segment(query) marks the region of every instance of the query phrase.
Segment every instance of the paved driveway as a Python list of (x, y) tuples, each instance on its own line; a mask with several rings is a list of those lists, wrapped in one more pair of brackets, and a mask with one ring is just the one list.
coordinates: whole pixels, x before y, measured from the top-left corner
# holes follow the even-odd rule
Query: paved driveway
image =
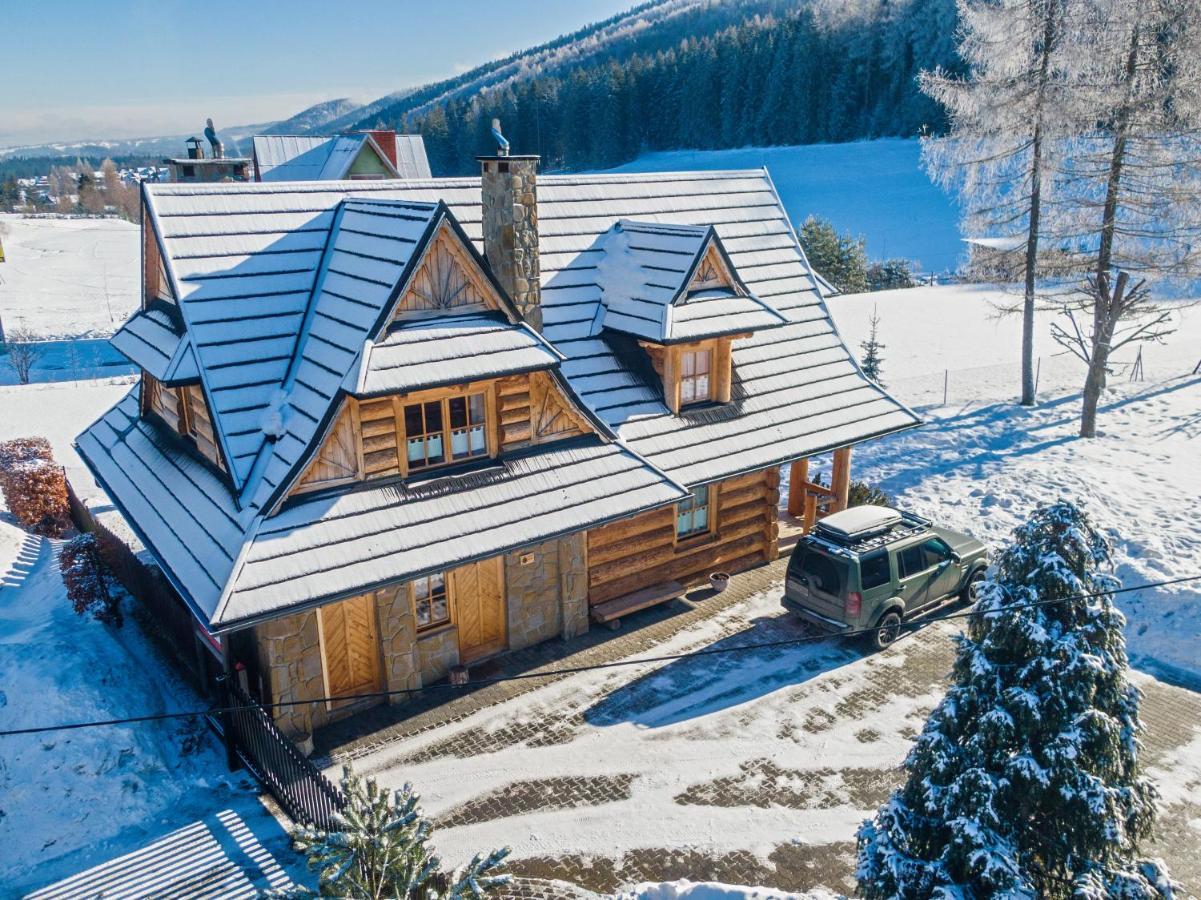
[[(952, 626), (942, 625), (900, 642), (887, 653), (866, 657), (856, 648), (832, 641), (668, 662), (653, 662), (482, 689), (423, 715), (397, 721), (388, 730), (332, 748), (335, 763), (346, 758), (387, 784), (415, 783), (438, 827), (434, 842), (450, 864), (457, 864), (479, 850), (503, 844), (512, 846), (515, 872), (533, 877), (563, 879), (600, 892), (641, 880), (708, 879), (797, 890), (818, 887), (853, 890), (853, 831), (900, 782), (899, 763), (941, 693), (952, 658)], [(641, 658), (710, 646), (734, 646), (797, 637), (801, 631), (778, 607), (780, 563), (741, 577), (720, 598), (694, 594), (695, 601), (631, 622), (627, 633), (559, 648), (560, 666)], [(1176, 876), (1197, 892), (1201, 874), (1201, 697), (1140, 674), (1147, 747), (1144, 759), (1166, 795), (1158, 844), (1150, 850), (1167, 858)]]

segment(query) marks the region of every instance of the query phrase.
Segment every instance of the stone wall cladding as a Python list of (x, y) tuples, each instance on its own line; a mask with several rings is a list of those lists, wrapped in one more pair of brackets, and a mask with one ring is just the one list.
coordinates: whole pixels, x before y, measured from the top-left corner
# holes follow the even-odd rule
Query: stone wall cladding
[[(524, 548), (505, 556), (505, 575), (508, 606), (509, 650), (520, 650), (557, 636), (567, 638), (578, 636), (588, 631), (587, 580), (584, 533), (580, 532), (563, 538)], [(523, 556), (532, 557), (532, 561), (524, 565), (520, 562)]]
[[(560, 575), (560, 559), (558, 541), (549, 541), (507, 554), (504, 561), (507, 601), (509, 649), (519, 650), (561, 634)], [(522, 557), (531, 558), (530, 562), (523, 564)]]
[[(259, 653), (260, 669), (272, 703), (285, 703), (322, 698), (325, 692), (316, 609), (312, 609), (269, 621), (255, 627)], [(278, 707), (274, 711), (274, 717), (281, 730), (292, 737), (304, 737), (330, 720), (323, 701)]]
[[(406, 583), (376, 592), (376, 599), (385, 689), (389, 691), (398, 691), (418, 689), (422, 686), (421, 661), (417, 644), (415, 617)], [(408, 698), (407, 694), (394, 694), (388, 698), (390, 703), (402, 703)]]
[(512, 299), (523, 318), (538, 331), (542, 331), (542, 313), (540, 301), (540, 270), (536, 181), (538, 156), (481, 157), (481, 179), (484, 245), (486, 258), (498, 280)]
[(416, 648), (419, 670), (417, 674), (421, 684), (428, 685), (445, 678), (452, 667), (459, 664), (459, 655), (457, 629), (452, 626), (426, 635), (419, 636), (416, 643)]
[(564, 639), (576, 638), (589, 630), (588, 606), (588, 579), (586, 549), (586, 532), (577, 532), (558, 541), (561, 600), (561, 634)]

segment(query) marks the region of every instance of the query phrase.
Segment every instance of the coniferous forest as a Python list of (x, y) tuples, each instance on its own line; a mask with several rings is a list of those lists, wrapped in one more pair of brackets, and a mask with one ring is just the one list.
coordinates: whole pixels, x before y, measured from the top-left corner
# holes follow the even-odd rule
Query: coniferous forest
[(423, 134), (435, 174), (466, 174), (476, 171), (475, 155), (495, 149), (489, 130), (492, 118), (499, 118), (515, 152), (539, 153), (545, 169), (591, 169), (618, 165), (646, 151), (835, 142), (890, 136), (914, 137), (926, 129), (936, 133), (945, 127), (940, 107), (919, 92), (916, 75), (939, 66), (955, 73), (961, 68), (955, 47), (955, 0), (870, 0), (854, 4), (812, 2), (715, 4), (680, 21), (661, 23), (624, 43), (624, 55), (609, 50), (513, 77), (503, 84), (457, 94), (452, 88), (431, 103), (432, 90), (418, 91), (377, 113), (358, 127), (386, 126)]

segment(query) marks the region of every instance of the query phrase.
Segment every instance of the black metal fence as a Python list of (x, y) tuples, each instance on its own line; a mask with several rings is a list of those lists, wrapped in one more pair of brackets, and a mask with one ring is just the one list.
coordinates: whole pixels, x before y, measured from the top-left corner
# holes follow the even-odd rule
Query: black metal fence
[(295, 822), (327, 830), (337, 830), (333, 816), (345, 806), (345, 797), (275, 724), (269, 713), (243, 691), (231, 678), (221, 678), (222, 706), (232, 711), (222, 714), (221, 724), (226, 733), (227, 748), (234, 752)]

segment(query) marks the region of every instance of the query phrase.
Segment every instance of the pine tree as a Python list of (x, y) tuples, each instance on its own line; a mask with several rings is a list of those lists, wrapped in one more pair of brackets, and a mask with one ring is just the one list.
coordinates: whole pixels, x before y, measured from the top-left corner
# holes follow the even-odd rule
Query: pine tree
[(864, 353), (860, 363), (861, 367), (865, 375), (882, 387), (886, 386), (881, 377), (881, 368), (883, 360), (879, 352), (886, 348), (878, 339), (878, 327), (880, 319), (875, 305), (870, 320), (870, 330), (868, 339), (860, 343)]
[(841, 293), (859, 293), (867, 290), (865, 242), (863, 238), (853, 238), (849, 235), (839, 235), (831, 223), (815, 216), (809, 216), (803, 223), (798, 234), (798, 238), (812, 267), (838, 289)]
[[(443, 872), (441, 861), (428, 847), (433, 827), (420, 809), (419, 798), (408, 784), (391, 795), (371, 778), (364, 780), (346, 765), (341, 783), (347, 806), (336, 819), (337, 831), (300, 826), (292, 833), (296, 849), (306, 855), (309, 867), (318, 871), (320, 896), (347, 898), (402, 898), (406, 900), (462, 900), (487, 897), (493, 889), (508, 883), (510, 876), (498, 873), (509, 852), (506, 848), (475, 856), (469, 864), (449, 875)], [(310, 894), (303, 888), (288, 892), (286, 896), (306, 896)]]
[(1162, 861), (1138, 858), (1138, 846), (1152, 831), (1158, 792), (1139, 771), (1139, 692), (1128, 678), (1122, 616), (1106, 593), (1116, 588), (1108, 542), (1073, 504), (1062, 501), (1042, 508), (1014, 532), (1014, 542), (997, 559), (958, 645), (949, 692), (930, 717), (906, 760), (907, 782), (858, 832), (858, 881), (863, 898), (998, 897), (1171, 898), (1174, 886)]

